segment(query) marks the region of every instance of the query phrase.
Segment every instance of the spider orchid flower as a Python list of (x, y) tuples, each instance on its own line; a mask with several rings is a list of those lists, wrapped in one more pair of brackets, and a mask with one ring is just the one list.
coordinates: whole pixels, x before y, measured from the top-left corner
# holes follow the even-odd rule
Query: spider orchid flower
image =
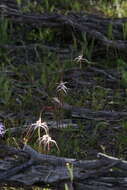
[(39, 143), (39, 145), (42, 145), (43, 143), (44, 147), (44, 151), (46, 151), (46, 149), (49, 153), (50, 149), (50, 144), (53, 144), (51, 143), (55, 144), (55, 145), (57, 148), (59, 152), (59, 148), (55, 140), (52, 139), (49, 135), (50, 134), (45, 134), (47, 135), (44, 135), (40, 138), (38, 139)]
[(40, 128), (44, 129), (45, 133), (48, 134), (49, 129), (46, 122), (42, 122), (41, 117), (36, 121), (36, 122), (32, 124), (28, 127), (26, 137), (30, 137), (28, 138), (32, 137), (36, 129), (40, 129), (38, 130), (42, 129)]
[(62, 90), (66, 95), (67, 93), (68, 88), (66, 86), (67, 82), (65, 82), (61, 81), (58, 85), (56, 89), (57, 89), (57, 92), (61, 92)]
[(91, 62), (84, 58), (83, 59), (83, 55), (80, 55), (73, 60), (77, 62), (77, 63), (81, 63), (83, 61), (87, 63), (91, 63)]

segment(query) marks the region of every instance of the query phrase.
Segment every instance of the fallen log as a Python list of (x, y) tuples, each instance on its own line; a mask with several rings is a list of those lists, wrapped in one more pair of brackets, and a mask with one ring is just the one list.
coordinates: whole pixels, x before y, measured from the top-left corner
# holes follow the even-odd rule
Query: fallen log
[[(73, 189), (77, 189), (81, 190), (85, 189), (87, 190), (91, 189), (95, 190), (99, 188), (102, 190), (111, 190), (124, 189), (127, 187), (127, 183), (126, 179), (127, 175), (127, 162), (121, 159), (115, 158), (98, 152), (98, 160), (79, 160), (54, 156), (50, 155), (45, 155), (37, 152), (27, 145), (22, 144), (21, 148), (17, 149), (13, 147), (10, 147), (6, 145), (0, 145), (1, 158), (0, 163), (0, 186), (2, 185), (17, 186), (28, 187), (37, 186), (41, 186), (42, 188), (47, 186), (54, 189), (60, 189), (58, 188), (64, 189), (66, 183), (68, 185)], [(71, 171), (73, 175), (71, 177)]]
[(82, 107), (74, 106), (70, 105), (66, 103), (61, 104), (56, 98), (53, 98), (54, 102), (58, 107), (68, 111), (70, 111), (71, 116), (74, 118), (79, 118), (91, 120), (100, 121), (119, 121), (125, 119), (126, 119), (127, 115), (127, 112), (121, 112), (105, 110), (100, 111), (96, 111)]
[[(55, 12), (49, 13), (28, 13), (24, 12), (17, 8), (11, 8), (6, 2), (2, 1), (1, 0), (0, 7), (0, 15), (3, 17), (7, 18), (11, 21), (16, 24), (25, 24), (31, 26), (35, 28), (41, 27), (45, 28), (49, 28), (53, 29), (54, 28), (61, 32), (61, 35), (66, 33), (66, 35), (70, 35), (68, 39), (73, 38), (72, 35), (73, 34), (77, 40), (81, 43), (83, 39), (81, 36), (85, 37), (86, 33), (88, 38), (89, 39), (97, 41), (99, 46), (103, 46), (107, 48), (116, 49), (121, 51), (126, 51), (127, 46), (127, 42), (124, 38), (123, 31), (123, 25), (127, 22), (127, 18), (103, 18), (93, 14), (94, 15), (83, 12), (84, 13), (78, 13), (70, 12), (66, 15)], [(112, 36), (113, 37), (109, 36), (108, 31), (110, 26), (112, 26)]]

